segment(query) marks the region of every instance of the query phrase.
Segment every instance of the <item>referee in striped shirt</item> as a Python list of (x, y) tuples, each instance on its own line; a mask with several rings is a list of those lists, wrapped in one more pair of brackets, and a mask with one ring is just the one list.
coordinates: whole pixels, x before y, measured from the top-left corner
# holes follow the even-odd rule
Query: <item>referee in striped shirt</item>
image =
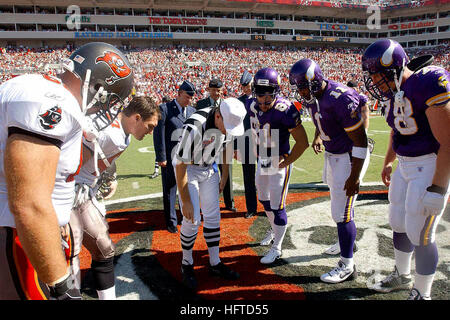
[[(233, 156), (233, 147), (232, 143), (233, 136), (240, 136), (244, 134), (243, 120), (246, 114), (245, 106), (237, 98), (228, 98), (223, 100), (218, 107), (209, 107), (199, 110), (193, 114), (185, 121), (182, 134), (172, 156), (183, 219), (180, 231), (180, 235), (182, 250), (182, 264), (181, 268), (183, 283), (193, 291), (197, 291), (197, 282), (193, 268), (194, 264), (192, 251), (201, 221), (200, 210), (201, 208), (204, 222), (203, 233), (208, 249), (210, 266), (209, 267), (210, 274), (229, 280), (235, 280), (239, 278), (239, 274), (225, 266), (219, 259), (220, 223), (219, 193), (223, 190), (228, 177), (228, 165), (231, 161)], [(222, 176), (220, 178), (217, 168), (218, 162), (223, 164)]]

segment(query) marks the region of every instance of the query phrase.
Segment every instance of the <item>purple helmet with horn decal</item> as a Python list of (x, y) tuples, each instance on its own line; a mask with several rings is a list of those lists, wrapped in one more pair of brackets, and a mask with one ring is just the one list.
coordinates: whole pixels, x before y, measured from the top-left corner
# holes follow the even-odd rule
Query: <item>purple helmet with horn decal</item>
[[(393, 82), (400, 83), (401, 78), (404, 68), (409, 61), (408, 57), (402, 46), (396, 41), (388, 39), (383, 39), (375, 42), (368, 46), (362, 57), (362, 67), (364, 75), (364, 81), (366, 88), (375, 99), (382, 101), (386, 101), (390, 99), (395, 95), (395, 91), (389, 86), (389, 82)], [(375, 82), (370, 75), (380, 74), (380, 80)]]
[[(317, 94), (318, 95), (322, 88), (322, 84), (325, 79), (321, 70), (318, 64), (314, 61), (310, 59), (301, 59), (292, 66), (289, 75), (289, 81), (291, 85), (296, 90), (296, 95), (297, 100), (304, 100), (309, 104)], [(305, 88), (309, 89), (311, 97), (308, 99), (300, 95), (298, 90), (306, 89)]]

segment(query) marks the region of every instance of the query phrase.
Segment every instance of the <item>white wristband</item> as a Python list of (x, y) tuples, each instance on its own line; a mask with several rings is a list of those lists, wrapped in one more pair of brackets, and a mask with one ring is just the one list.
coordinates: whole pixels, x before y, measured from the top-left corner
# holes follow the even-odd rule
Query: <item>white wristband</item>
[(367, 155), (367, 148), (357, 147), (354, 146), (352, 149), (352, 157), (358, 158), (361, 159), (365, 159)]

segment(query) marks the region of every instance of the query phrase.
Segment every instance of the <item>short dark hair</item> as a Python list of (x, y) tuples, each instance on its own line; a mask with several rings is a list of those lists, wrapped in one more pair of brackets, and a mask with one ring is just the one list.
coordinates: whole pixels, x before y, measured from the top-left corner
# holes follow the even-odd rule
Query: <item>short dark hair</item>
[(156, 103), (151, 97), (147, 96), (135, 96), (131, 101), (126, 108), (124, 108), (123, 112), (128, 118), (134, 114), (139, 114), (144, 121), (157, 114), (158, 120), (161, 118), (159, 106)]

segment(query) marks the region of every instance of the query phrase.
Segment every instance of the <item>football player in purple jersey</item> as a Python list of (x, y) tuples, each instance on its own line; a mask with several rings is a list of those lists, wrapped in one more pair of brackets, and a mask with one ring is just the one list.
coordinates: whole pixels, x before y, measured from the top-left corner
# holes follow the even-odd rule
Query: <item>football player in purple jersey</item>
[[(414, 284), (408, 299), (413, 300), (431, 299), (431, 289), (438, 262), (438, 254), (435, 238), (436, 229), (447, 203), (450, 172), (450, 76), (448, 71), (440, 67), (431, 65), (432, 56), (422, 56), (410, 61), (402, 46), (397, 41), (382, 39), (373, 43), (367, 48), (362, 57), (362, 66), (366, 88), (372, 96), (381, 101), (386, 101), (386, 118), (388, 125), (392, 128), (388, 147), (381, 176), (383, 181), (389, 188), (389, 220), (393, 233), (393, 241), (395, 257), (395, 267), (393, 273), (381, 281), (374, 284), (373, 289), (380, 292), (388, 292), (401, 289), (410, 289), (412, 282), (410, 273), (412, 256), (415, 251), (415, 270)], [(392, 166), (395, 159), (399, 159), (397, 169), (392, 175)]]
[[(273, 243), (270, 249), (260, 261), (264, 264), (270, 264), (282, 256), (281, 248), (287, 227), (286, 199), (290, 176), (293, 163), (299, 158), (309, 145), (305, 129), (301, 123), (300, 114), (294, 104), (279, 95), (280, 91), (280, 77), (277, 71), (271, 68), (263, 68), (256, 73), (253, 79), (252, 91), (254, 97), (247, 100), (246, 105), (247, 111), (250, 115), (250, 121), (252, 132), (255, 136), (258, 157), (255, 181), (259, 200), (263, 205), (271, 227), (261, 244), (266, 245)], [(289, 141), (291, 134), (295, 141), (294, 147), (290, 148)]]
[(367, 139), (359, 106), (361, 97), (355, 90), (344, 85), (324, 78), (321, 69), (312, 59), (301, 59), (292, 66), (289, 75), (290, 84), (295, 88), (297, 98), (309, 111), (316, 129), (315, 137), (312, 144), (313, 150), (317, 153), (322, 151), (322, 144), (325, 148), (325, 158), (323, 174), (323, 179), (328, 185), (330, 189), (332, 219), (336, 222), (340, 248), (340, 260), (336, 268), (320, 277), (322, 281), (329, 283), (337, 283), (356, 278), (357, 274), (353, 256), (353, 249), (356, 236), (356, 227), (353, 219), (354, 215), (354, 204), (358, 195), (361, 176), (361, 170), (368, 153), (367, 146)]

